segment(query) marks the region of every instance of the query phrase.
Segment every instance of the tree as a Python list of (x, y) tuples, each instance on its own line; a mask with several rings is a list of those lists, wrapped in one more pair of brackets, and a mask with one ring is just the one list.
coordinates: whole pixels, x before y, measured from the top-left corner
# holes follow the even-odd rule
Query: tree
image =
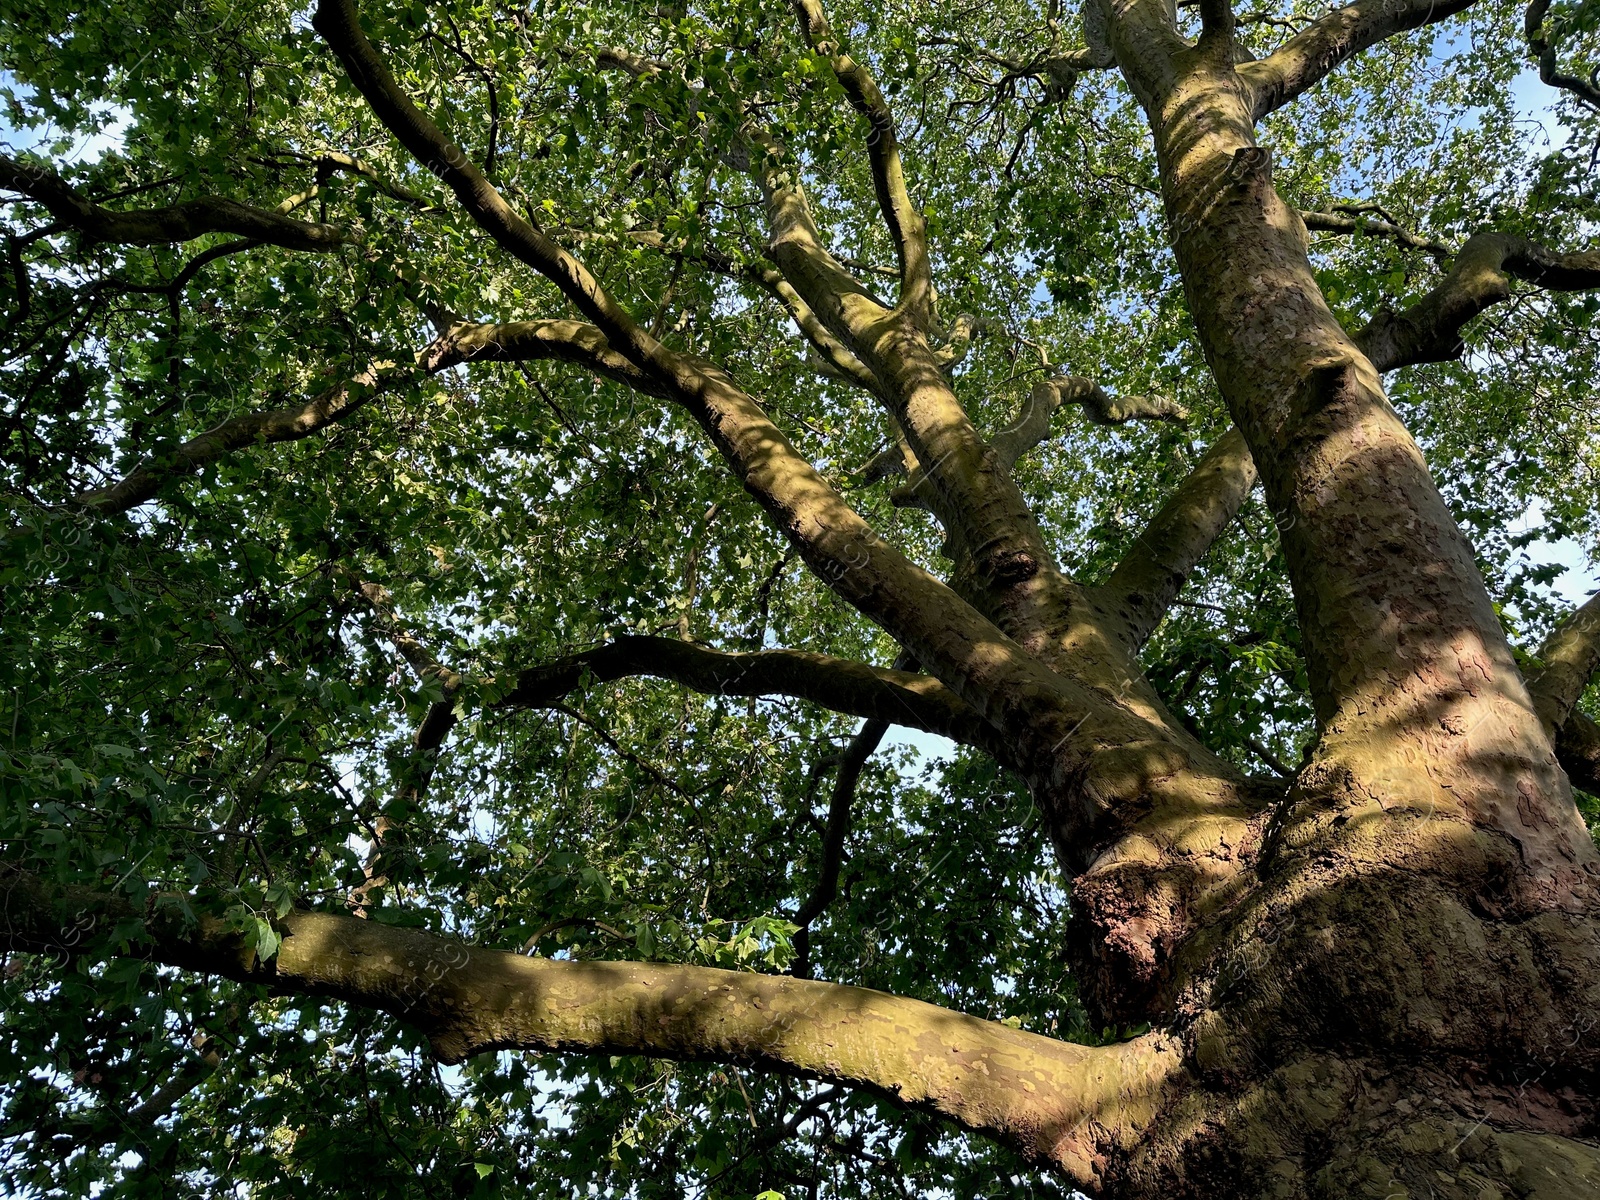
[[(7, 193), (3, 792), (7, 1187), (18, 1195), (623, 1194), (1581, 1197), (1600, 1189), (1600, 858), (1588, 825), (1600, 787), (1600, 730), (1582, 710), (1600, 655), (1600, 599), (1560, 613), (1540, 539), (1593, 538), (1600, 112), (1593, 5), (1372, 0), (1234, 11), (1226, 0), (984, 4), (423, 5), (130, 3), (114, 8), (6, 4)], [(891, 725), (950, 739), (933, 768), (884, 743)], [(1532, 88), (1551, 115), (1532, 129), (1517, 99)]]

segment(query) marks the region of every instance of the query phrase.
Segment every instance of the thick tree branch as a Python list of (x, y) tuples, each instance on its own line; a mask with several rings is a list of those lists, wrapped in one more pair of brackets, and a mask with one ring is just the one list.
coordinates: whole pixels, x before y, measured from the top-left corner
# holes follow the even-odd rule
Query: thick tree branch
[(901, 268), (900, 307), (909, 312), (922, 329), (932, 328), (935, 298), (925, 220), (911, 199), (902, 164), (894, 118), (870, 70), (840, 49), (819, 0), (791, 0), (805, 41), (815, 53), (829, 60), (834, 74), (853, 107), (869, 121), (868, 152), (880, 209), (896, 246)]
[(1127, 555), (1095, 593), (1097, 601), (1120, 620), (1128, 643), (1137, 649), (1157, 627), (1192, 571), (1224, 529), (1234, 520), (1257, 480), (1255, 466), (1243, 434), (1235, 427), (1215, 443), (1136, 539)]
[(751, 143), (750, 171), (762, 192), (767, 213), (768, 231), (767, 253), (820, 321), (854, 352), (860, 353), (862, 337), (888, 314), (884, 304), (825, 247), (793, 165), (781, 143), (765, 130), (748, 125), (744, 133)]
[(753, 272), (754, 278), (783, 305), (796, 326), (810, 343), (816, 354), (814, 364), (831, 376), (858, 387), (879, 398), (883, 396), (882, 385), (875, 374), (843, 343), (837, 339), (779, 270), (763, 268)]
[[(469, 213), (508, 251), (549, 278), (595, 323), (611, 347), (657, 381), (699, 422), (738, 477), (828, 588), (881, 626), (995, 732), (994, 744), (984, 746), (1042, 792), (1069, 797), (1048, 819), (1066, 861), (1081, 868), (1130, 817), (1127, 801), (1147, 798), (1157, 826), (1167, 821), (1165, 801), (1151, 792), (1200, 778), (1223, 823), (1241, 819), (1237, 774), (1169, 724), (1149, 689), (1134, 688), (1133, 698), (1058, 674), (1012, 637), (1039, 637), (1055, 568), (1013, 480), (967, 419), (922, 331), (902, 312), (886, 312), (818, 244), (802, 198), (783, 171), (783, 157), (762, 151), (774, 238), (769, 253), (820, 318), (883, 380), (913, 453), (931, 469), (953, 539), (962, 549), (960, 587), (976, 597), (993, 619), (883, 541), (793, 447), (757, 403), (718, 367), (667, 349), (633, 322), (583, 267), (516, 212), (402, 92), (361, 30), (349, 0), (321, 0), (315, 21), (384, 125), (447, 182)], [(885, 707), (858, 712), (860, 716), (902, 719), (880, 694)], [(951, 736), (977, 740), (980, 732), (961, 728)], [(1185, 812), (1193, 813), (1193, 793), (1185, 792)], [(1046, 567), (1040, 587), (1028, 584)]]
[[(1159, 0), (1119, 0), (1115, 38), (1119, 62), (1148, 115), (1161, 163), (1163, 200), (1198, 337), (1221, 393), (1254, 454), (1281, 537), (1297, 608), (1314, 715), (1321, 735), (1307, 768), (1330, 794), (1385, 798), (1386, 811), (1401, 806), (1503, 832), (1521, 844), (1537, 887), (1561, 888), (1596, 851), (1573, 813), (1541, 807), (1563, 791), (1484, 584), (1472, 552), (1413, 440), (1390, 405), (1372, 363), (1340, 326), (1306, 257), (1302, 227), (1273, 184), (1271, 153), (1255, 141), (1256, 120), (1386, 33), (1459, 11), (1459, 5), (1361, 0), (1321, 20), (1267, 62), (1220, 68), (1193, 56), (1154, 54)], [(1419, 771), (1399, 730), (1430, 741), (1430, 770)], [(1456, 732), (1495, 730), (1451, 741), (1433, 737), (1437, 727)], [(1512, 772), (1530, 781), (1520, 816)]]
[(1554, 740), (1557, 759), (1573, 785), (1600, 797), (1600, 726), (1582, 712), (1572, 711), (1557, 732)]
[(1552, 290), (1588, 290), (1600, 288), (1600, 251), (1558, 253), (1520, 236), (1484, 231), (1469, 238), (1443, 281), (1419, 301), (1400, 313), (1379, 313), (1353, 340), (1381, 372), (1419, 363), (1453, 360), (1463, 351), (1460, 331), (1470, 319), (1510, 296), (1512, 279), (1519, 279)]
[[(928, 314), (917, 313), (914, 298), (921, 267), (911, 273), (901, 305), (891, 311), (857, 280), (823, 245), (792, 161), (770, 131), (748, 120), (740, 132), (749, 145), (748, 169), (762, 190), (770, 235), (766, 250), (789, 286), (776, 292), (817, 351), (822, 371), (868, 390), (886, 404), (926, 472), (928, 506), (951, 532), (951, 548), (969, 577), (1004, 592), (1051, 562), (1027, 508), (1005, 471), (998, 471), (943, 375), (953, 355), (933, 351), (927, 340), (932, 324), (932, 282), (928, 283)], [(841, 83), (875, 118), (873, 151), (887, 192), (905, 191), (889, 123), (888, 141), (882, 136), (888, 109), (872, 104), (871, 77), (845, 56), (836, 57)], [(819, 7), (802, 3), (797, 10), (813, 45), (835, 51)], [(909, 206), (904, 211), (920, 225), (921, 217)], [(654, 73), (645, 67), (628, 68), (632, 74)], [(896, 200), (886, 210), (893, 220)]]
[(1227, 59), (1232, 53), (1236, 20), (1230, 0), (1196, 0), (1202, 26), (1202, 31), (1197, 45), (1215, 58)]
[(1239, 65), (1238, 73), (1251, 90), (1253, 115), (1258, 120), (1296, 98), (1350, 58), (1393, 35), (1446, 19), (1468, 8), (1475, 0), (1359, 0), (1326, 14), (1264, 59)]
[[(727, 278), (754, 283), (778, 301), (815, 352), (810, 364), (822, 373), (861, 388), (876, 396), (882, 396), (881, 384), (859, 358), (830, 331), (780, 270), (760, 262), (742, 262), (709, 246), (691, 250), (671, 243), (657, 230), (631, 230), (624, 235), (627, 241), (648, 247), (677, 262), (693, 262)], [(587, 239), (595, 236), (584, 231), (573, 230), (578, 237)]]
[(374, 398), (414, 379), (417, 372), (379, 363), (348, 381), (329, 388), (303, 404), (233, 417), (176, 447), (167, 454), (140, 465), (118, 483), (79, 495), (73, 502), (108, 515), (124, 512), (154, 498), (169, 480), (188, 475), (236, 451), (253, 445), (301, 440), (347, 418)]
[(769, 650), (746, 653), (726, 652), (665, 637), (628, 637), (521, 672), (513, 689), (498, 702), (505, 707), (546, 707), (557, 703), (588, 680), (599, 683), (640, 675), (668, 679), (705, 694), (745, 697), (783, 695), (808, 700), (838, 712), (941, 734), (964, 743), (993, 748), (996, 740), (981, 718), (934, 677), (909, 671), (879, 668), (851, 660), (797, 650)]
[(70, 954), (87, 929), (141, 929), (128, 951), (153, 962), (269, 987), (280, 994), (322, 997), (387, 1012), (426, 1035), (438, 1059), (449, 1064), (496, 1049), (625, 1055), (749, 1065), (866, 1088), (1000, 1139), (1086, 1187), (1096, 1187), (1106, 1156), (1132, 1147), (1141, 1127), (1186, 1086), (1179, 1046), (1158, 1034), (1100, 1049), (1073, 1045), (885, 993), (817, 981), (671, 964), (556, 961), (473, 947), (425, 932), (321, 913), (293, 912), (280, 922), (281, 946), (265, 963), (218, 920), (185, 925), (178, 897), (150, 895), (143, 906), (81, 889), (55, 888), (13, 867), (0, 876), (0, 943), (7, 951)]
[(46, 208), (56, 220), (99, 242), (140, 245), (188, 241), (211, 233), (226, 233), (295, 250), (324, 252), (350, 241), (349, 232), (337, 226), (302, 222), (282, 214), (217, 197), (208, 197), (154, 209), (116, 212), (89, 201), (52, 171), (0, 155), (0, 188), (18, 192)]
[(521, 362), (552, 360), (574, 363), (645, 394), (661, 397), (667, 393), (659, 380), (639, 370), (632, 362), (612, 349), (602, 333), (594, 325), (570, 320), (536, 320), (515, 322), (477, 324), (468, 322), (456, 323), (418, 355), (418, 362), (430, 375), (465, 362)]
[(1548, 731), (1553, 732), (1563, 726), (1600, 665), (1600, 592), (1563, 620), (1550, 634), (1537, 654), (1542, 666), (1528, 675), (1527, 684), (1537, 710)]

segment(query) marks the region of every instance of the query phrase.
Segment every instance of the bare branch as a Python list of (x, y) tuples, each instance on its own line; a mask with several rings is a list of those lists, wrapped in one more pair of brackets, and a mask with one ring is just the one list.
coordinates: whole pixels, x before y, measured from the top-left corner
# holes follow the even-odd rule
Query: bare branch
[(746, 697), (784, 695), (812, 701), (835, 711), (937, 733), (967, 744), (995, 748), (995, 740), (979, 716), (934, 677), (902, 670), (879, 668), (851, 660), (797, 650), (767, 650), (748, 653), (725, 652), (668, 638), (642, 636), (625, 638), (521, 672), (513, 689), (497, 703), (507, 707), (549, 707), (580, 687), (585, 679), (599, 683), (640, 675), (668, 679), (705, 694)]
[[(442, 663), (400, 619), (387, 590), (377, 583), (347, 574), (353, 585), (374, 612), (377, 626), (385, 638), (392, 643), (423, 684), (436, 683), (442, 694), (442, 700), (433, 702), (413, 737), (413, 750), (419, 754), (433, 755), (440, 749), (456, 722), (454, 703), (465, 683), (465, 677)], [(417, 785), (417, 791), (425, 790), (428, 782), (425, 777)]]
[(1350, 58), (1392, 35), (1447, 19), (1469, 7), (1475, 0), (1359, 0), (1324, 15), (1263, 60), (1238, 65), (1237, 72), (1253, 92), (1253, 115), (1258, 120), (1296, 98)]
[(154, 209), (116, 212), (89, 201), (51, 170), (0, 155), (0, 187), (23, 195), (46, 208), (58, 222), (80, 231), (94, 241), (138, 245), (181, 242), (215, 233), (228, 233), (256, 241), (302, 251), (327, 251), (352, 240), (349, 231), (337, 226), (302, 222), (278, 213), (214, 196)]
[(952, 46), (970, 56), (1002, 68), (1005, 74), (990, 86), (1000, 89), (1018, 79), (1032, 79), (1044, 81), (1049, 95), (1059, 98), (1070, 92), (1078, 77), (1085, 71), (1115, 68), (1115, 60), (1110, 48), (1103, 38), (1094, 46), (1065, 51), (1049, 50), (1024, 59), (998, 53), (971, 42), (946, 36), (935, 36), (928, 39), (929, 44)]
[(1135, 1140), (1138, 1132), (1186, 1082), (1180, 1046), (1157, 1034), (1108, 1047), (1080, 1047), (916, 1001), (841, 984), (672, 964), (557, 961), (474, 947), (426, 932), (316, 912), (293, 911), (280, 922), (282, 942), (274, 958), (263, 963), (221, 920), (183, 921), (188, 899), (151, 893), (143, 905), (85, 889), (56, 887), (14, 867), (0, 876), (0, 947), (12, 951), (65, 954), (68, 937), (89, 928), (137, 929), (131, 952), (153, 963), (385, 1011), (428, 1036), (435, 1056), (449, 1064), (498, 1048), (650, 1057), (749, 1065), (862, 1087), (1006, 1141), (1032, 1160), (1051, 1164), (1085, 1188), (1098, 1185), (1098, 1163)]
[(898, 252), (901, 269), (900, 307), (909, 312), (920, 327), (928, 329), (933, 323), (935, 298), (924, 218), (911, 199), (903, 171), (894, 118), (870, 70), (840, 49), (819, 0), (791, 0), (807, 43), (815, 53), (829, 60), (833, 71), (853, 107), (869, 121), (868, 150), (879, 205)]
[(1453, 252), (1448, 245), (1436, 239), (1425, 238), (1411, 232), (1388, 219), (1374, 219), (1358, 212), (1343, 210), (1343, 206), (1335, 206), (1335, 211), (1327, 212), (1301, 210), (1299, 215), (1309, 231), (1344, 234), (1358, 234), (1388, 238), (1406, 247), (1423, 250), (1436, 257), (1447, 257)]
[(827, 908), (837, 896), (839, 876), (844, 856), (845, 842), (849, 832), (856, 786), (867, 761), (878, 748), (889, 727), (889, 721), (869, 720), (864, 722), (839, 759), (824, 834), (821, 859), (816, 883), (812, 892), (796, 913), (794, 920), (798, 927), (793, 937), (796, 957), (791, 971), (796, 977), (810, 977), (810, 926)]
[[(411, 751), (400, 774), (399, 796), (403, 811), (414, 810), (428, 791), (443, 745), (458, 723), (455, 703), (466, 681), (460, 673), (446, 667), (399, 618), (389, 594), (383, 587), (341, 567), (340, 571), (373, 610), (378, 628), (413, 669), (422, 684), (436, 683), (441, 699), (431, 702), (413, 734)], [(390, 882), (382, 872), (382, 858), (393, 842), (389, 836), (396, 826), (389, 816), (380, 812), (372, 823), (373, 842), (364, 865), (364, 882), (353, 890), (346, 901), (357, 914), (365, 917), (365, 904), (370, 893)]]
[(1565, 618), (1550, 634), (1537, 654), (1542, 666), (1528, 675), (1527, 684), (1537, 710), (1547, 730), (1553, 732), (1563, 726), (1600, 665), (1600, 592)]
[(536, 320), (494, 324), (456, 323), (418, 355), (419, 364), (430, 374), (467, 362), (521, 362), (555, 359), (583, 366), (594, 372), (646, 394), (664, 397), (666, 390), (659, 381), (639, 370), (633, 363), (612, 349), (595, 325), (569, 320)]
[(1547, 33), (1545, 22), (1551, 0), (1532, 0), (1525, 14), (1524, 35), (1537, 61), (1540, 78), (1546, 85), (1568, 91), (1591, 108), (1600, 111), (1600, 71), (1587, 80), (1560, 70), (1557, 60), (1557, 50)]
[(1556, 253), (1520, 236), (1482, 231), (1472, 236), (1460, 251), (1444, 280), (1423, 298), (1401, 313), (1380, 313), (1354, 339), (1380, 372), (1414, 364), (1456, 359), (1463, 350), (1460, 330), (1473, 317), (1509, 297), (1513, 278), (1556, 291), (1600, 289), (1600, 252)]
[(1096, 591), (1096, 600), (1121, 621), (1128, 644), (1137, 649), (1157, 627), (1192, 571), (1224, 529), (1234, 520), (1257, 480), (1256, 469), (1243, 434), (1235, 427), (1215, 443), (1136, 539), (1124, 559)]
[(1045, 379), (1034, 385), (1026, 405), (1013, 424), (994, 436), (992, 444), (999, 458), (1008, 467), (1049, 436), (1052, 418), (1057, 410), (1067, 405), (1080, 404), (1091, 421), (1105, 425), (1117, 425), (1132, 420), (1161, 420), (1181, 422), (1187, 419), (1187, 411), (1175, 402), (1159, 397), (1129, 396), (1114, 400), (1094, 381), (1082, 377), (1059, 375)]

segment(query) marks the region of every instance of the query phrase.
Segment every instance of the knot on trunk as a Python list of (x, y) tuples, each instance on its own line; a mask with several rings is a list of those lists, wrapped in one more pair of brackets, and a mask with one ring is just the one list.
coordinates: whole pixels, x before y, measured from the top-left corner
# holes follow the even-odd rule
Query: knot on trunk
[(1079, 961), (1088, 964), (1079, 979), (1080, 996), (1094, 1024), (1106, 1028), (1123, 1027), (1164, 1015), (1174, 947), (1189, 933), (1193, 923), (1180, 889), (1160, 869), (1126, 861), (1107, 870), (1095, 869), (1073, 881), (1072, 894), (1075, 911), (1069, 937), (1079, 945)]
[(985, 560), (983, 573), (995, 586), (1004, 588), (1014, 586), (1034, 577), (1039, 572), (1039, 563), (1033, 555), (1023, 550), (1009, 550), (996, 553)]

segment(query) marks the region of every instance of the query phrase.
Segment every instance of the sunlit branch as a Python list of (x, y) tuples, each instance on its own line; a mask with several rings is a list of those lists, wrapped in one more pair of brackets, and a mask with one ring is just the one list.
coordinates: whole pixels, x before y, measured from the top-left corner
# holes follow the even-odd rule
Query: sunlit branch
[(134, 956), (180, 969), (383, 1011), (425, 1034), (436, 1057), (447, 1064), (501, 1048), (743, 1064), (866, 1088), (1003, 1140), (1034, 1161), (1049, 1163), (1086, 1188), (1098, 1184), (1097, 1147), (1130, 1140), (1185, 1083), (1180, 1048), (1157, 1034), (1101, 1048), (1073, 1045), (916, 1001), (833, 983), (675, 964), (558, 961), (475, 947), (430, 933), (320, 912), (292, 911), (277, 923), (282, 942), (273, 958), (262, 961), (239, 932), (217, 919), (185, 920), (192, 898), (151, 893), (139, 904), (119, 896), (54, 885), (9, 865), (0, 877), (6, 919), (0, 926), (0, 949), (59, 955), (75, 952), (84, 930), (117, 929)]
[(1096, 591), (1096, 600), (1120, 621), (1130, 646), (1141, 646), (1163, 618), (1192, 571), (1243, 506), (1258, 476), (1243, 434), (1235, 427), (1215, 443), (1136, 539), (1124, 559)]
[(1451, 248), (1441, 241), (1420, 236), (1386, 218), (1365, 215), (1365, 211), (1355, 211), (1336, 206), (1334, 211), (1328, 212), (1302, 210), (1299, 214), (1307, 229), (1316, 232), (1365, 235), (1386, 238), (1406, 247), (1423, 250), (1436, 257), (1448, 257), (1452, 252)]
[(1494, 232), (1473, 234), (1457, 255), (1445, 279), (1420, 300), (1400, 313), (1381, 312), (1354, 339), (1378, 370), (1385, 371), (1419, 363), (1458, 359), (1464, 347), (1459, 331), (1475, 316), (1509, 297), (1514, 278), (1552, 290), (1568, 291), (1600, 289), (1600, 251), (1558, 253), (1520, 236)]
[(809, 342), (814, 356), (810, 361), (830, 376), (851, 384), (881, 398), (883, 394), (882, 385), (875, 374), (845, 345), (837, 339), (783, 275), (772, 268), (758, 268), (753, 273), (757, 281), (782, 304), (797, 327)]
[(610, 347), (603, 334), (594, 325), (578, 321), (553, 319), (481, 324), (465, 322), (454, 325), (419, 354), (418, 363), (431, 374), (463, 363), (556, 360), (575, 364), (648, 395), (664, 396), (667, 390), (657, 379), (645, 373)]
[(767, 211), (768, 239), (765, 251), (820, 321), (854, 353), (860, 349), (859, 339), (887, 314), (884, 304), (824, 245), (793, 162), (784, 146), (765, 129), (747, 124), (746, 133), (751, 146), (749, 171), (761, 190)]
[(880, 208), (899, 255), (901, 270), (900, 306), (910, 312), (922, 328), (932, 327), (935, 300), (925, 220), (912, 200), (906, 183), (894, 118), (870, 70), (840, 48), (819, 0), (792, 0), (805, 41), (814, 52), (828, 60), (837, 79), (853, 107), (869, 121), (868, 153)]
[[(812, 352), (809, 363), (824, 373), (878, 395), (882, 395), (876, 378), (852, 351), (836, 338), (779, 270), (761, 261), (741, 261), (710, 246), (690, 248), (674, 243), (656, 230), (633, 229), (621, 235), (627, 242), (648, 248), (675, 262), (694, 263), (726, 278), (756, 284), (779, 302), (799, 332), (809, 341)], [(598, 240), (590, 231), (573, 229), (567, 231), (580, 240)]]
[(1263, 60), (1241, 64), (1237, 71), (1253, 93), (1253, 111), (1257, 120), (1283, 106), (1313, 86), (1347, 60), (1390, 36), (1449, 18), (1470, 6), (1475, 0), (1357, 0), (1318, 19)]

